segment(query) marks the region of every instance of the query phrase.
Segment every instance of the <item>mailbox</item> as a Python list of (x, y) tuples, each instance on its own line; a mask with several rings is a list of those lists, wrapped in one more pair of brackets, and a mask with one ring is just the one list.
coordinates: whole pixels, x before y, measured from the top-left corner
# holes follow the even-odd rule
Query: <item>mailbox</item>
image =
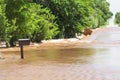
[(19, 39), (19, 46), (28, 45), (30, 45), (30, 39)]
[(23, 46), (26, 45), (30, 45), (30, 39), (19, 39), (18, 42), (19, 40), (19, 44), (21, 52), (21, 59), (24, 59), (24, 53)]

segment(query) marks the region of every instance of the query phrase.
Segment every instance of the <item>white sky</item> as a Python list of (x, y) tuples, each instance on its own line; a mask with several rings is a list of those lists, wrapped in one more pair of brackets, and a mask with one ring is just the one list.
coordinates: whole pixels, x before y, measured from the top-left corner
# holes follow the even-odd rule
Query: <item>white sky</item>
[(120, 0), (107, 0), (110, 4), (110, 11), (114, 14), (112, 18), (109, 22), (109, 26), (114, 26), (115, 24), (114, 23), (114, 19), (116, 12), (120, 12)]
[(107, 0), (110, 4), (110, 9), (115, 15), (116, 12), (120, 12), (120, 0)]

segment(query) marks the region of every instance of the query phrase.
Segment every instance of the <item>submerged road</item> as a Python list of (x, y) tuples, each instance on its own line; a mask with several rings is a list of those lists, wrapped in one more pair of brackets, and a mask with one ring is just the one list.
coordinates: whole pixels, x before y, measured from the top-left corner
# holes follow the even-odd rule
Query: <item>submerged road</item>
[[(33, 49), (29, 48), (25, 51), (25, 59), (23, 60), (21, 60), (19, 54), (20, 54), (19, 51), (12, 51), (14, 50), (9, 51), (5, 51), (1, 53), (4, 57), (4, 59), (0, 59), (0, 80), (120, 80), (120, 33), (120, 28), (118, 27), (109, 27), (111, 28), (107, 28), (99, 29), (93, 32), (92, 35), (85, 40), (89, 42), (85, 42), (81, 43), (83, 41), (79, 40), (78, 40), (72, 44), (77, 43), (75, 46), (69, 47), (68, 41), (63, 42), (65, 43), (59, 42), (55, 45), (48, 43), (42, 46), (38, 45), (36, 48), (36, 50), (31, 50)], [(46, 49), (43, 48), (48, 46), (46, 45), (54, 45), (50, 47), (52, 48)], [(57, 46), (61, 46), (59, 49), (59, 47), (56, 49)]]
[(98, 42), (109, 43), (113, 43), (120, 42), (120, 27), (107, 27), (109, 28), (104, 28), (96, 31), (94, 32), (93, 33), (88, 39), (89, 40), (94, 42), (94, 41)]

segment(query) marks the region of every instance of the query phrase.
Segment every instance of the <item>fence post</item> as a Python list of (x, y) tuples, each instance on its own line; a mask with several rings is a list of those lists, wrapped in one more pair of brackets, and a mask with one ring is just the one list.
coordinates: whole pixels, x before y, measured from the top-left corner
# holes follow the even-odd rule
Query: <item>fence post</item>
[(23, 45), (20, 46), (21, 55), (21, 59), (24, 59), (24, 54)]

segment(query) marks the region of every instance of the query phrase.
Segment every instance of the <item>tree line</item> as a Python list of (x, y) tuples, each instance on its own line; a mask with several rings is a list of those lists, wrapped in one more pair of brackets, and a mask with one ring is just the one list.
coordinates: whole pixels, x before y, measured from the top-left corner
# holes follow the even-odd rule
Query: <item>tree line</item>
[(116, 23), (119, 27), (120, 25), (120, 12), (117, 12), (115, 15), (115, 20), (114, 18), (115, 25)]
[(24, 38), (31, 38), (29, 39), (33, 42), (41, 42), (41, 40), (44, 40), (56, 38), (56, 39), (61, 38), (71, 38), (75, 37), (75, 33), (83, 33), (81, 32), (85, 29), (84, 28), (88, 27), (92, 29), (100, 27), (107, 24), (108, 21), (111, 17), (113, 15), (111, 11), (110, 13), (109, 7), (109, 3), (105, 0), (0, 0), (0, 38), (4, 41), (6, 42), (6, 46), (9, 47), (15, 46), (16, 43), (15, 42), (19, 40), (17, 39)]

